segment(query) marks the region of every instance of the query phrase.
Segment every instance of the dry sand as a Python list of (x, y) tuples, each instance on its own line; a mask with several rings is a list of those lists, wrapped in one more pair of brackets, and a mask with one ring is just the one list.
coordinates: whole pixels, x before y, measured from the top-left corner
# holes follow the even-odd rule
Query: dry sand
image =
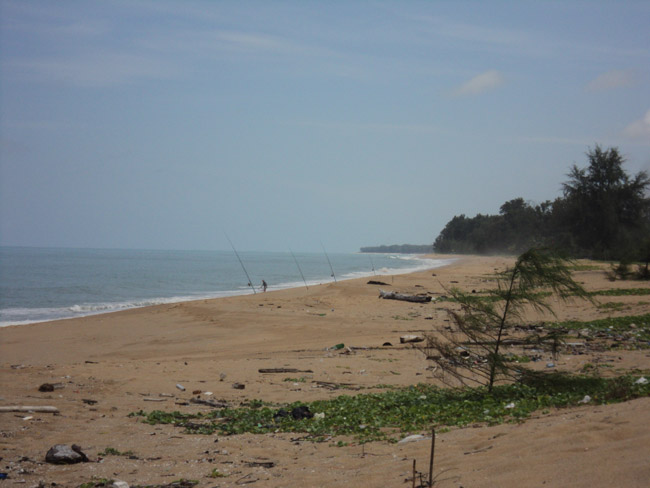
[[(38, 486), (38, 482), (75, 487), (94, 478), (115, 478), (134, 484), (164, 484), (180, 478), (200, 480), (199, 487), (344, 487), (411, 487), (409, 478), (414, 458), (420, 471), (427, 471), (430, 439), (401, 445), (375, 441), (362, 447), (349, 438), (345, 447), (336, 447), (336, 440), (315, 444), (292, 434), (217, 436), (188, 435), (169, 425), (149, 426), (127, 415), (138, 410), (208, 411), (210, 407), (178, 404), (191, 398), (193, 391), (214, 392), (212, 397), (236, 404), (254, 399), (276, 402), (310, 401), (356, 392), (318, 388), (315, 381), (352, 384), (370, 391), (378, 384), (405, 385), (433, 381), (424, 355), (398, 342), (401, 335), (432, 331), (445, 325), (444, 304), (420, 304), (378, 299), (379, 288), (411, 293), (443, 294), (446, 286), (480, 290), (490, 287), (488, 275), (513, 261), (505, 257), (465, 257), (446, 267), (412, 274), (378, 278), (391, 286), (370, 285), (363, 279), (247, 296), (157, 306), (84, 318), (0, 329), (0, 405), (53, 405), (61, 415), (0, 413), (0, 471), (10, 474), (1, 486)], [(615, 405), (582, 407), (536, 414), (524, 423), (450, 430), (437, 436), (435, 473), (438, 487), (542, 487), (647, 486), (650, 479), (650, 398)], [(94, 462), (107, 447), (135, 453), (138, 459), (107, 455), (102, 461), (60, 467), (44, 463), (45, 454), (52, 445), (77, 443)], [(601, 352), (599, 360), (616, 373), (633, 367), (648, 372), (650, 361), (648, 351)], [(602, 270), (576, 272), (576, 277), (588, 290), (650, 286), (646, 284), (607, 281)], [(607, 316), (593, 305), (581, 302), (556, 307), (559, 319), (586, 319)], [(621, 311), (606, 314), (634, 315), (648, 312), (649, 306), (639, 296), (615, 298), (626, 305)], [(586, 355), (562, 355), (556, 367), (576, 371), (596, 358)], [(294, 368), (314, 371), (310, 374), (260, 374), (259, 368)], [(38, 386), (47, 382), (65, 386), (48, 393), (38, 392)], [(327, 351), (337, 343), (369, 349)], [(246, 463), (270, 461), (274, 467), (251, 466)], [(208, 478), (214, 468), (228, 477)], [(284, 381), (302, 375), (305, 382)], [(233, 389), (233, 383), (245, 384), (245, 390)]]

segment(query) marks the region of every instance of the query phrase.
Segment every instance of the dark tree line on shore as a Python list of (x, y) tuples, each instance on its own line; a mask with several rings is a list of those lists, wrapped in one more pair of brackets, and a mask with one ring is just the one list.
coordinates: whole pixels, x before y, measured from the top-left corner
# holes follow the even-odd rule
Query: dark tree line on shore
[(650, 257), (650, 199), (647, 194), (650, 184), (650, 178), (644, 170), (631, 177), (623, 168), (624, 161), (617, 148), (603, 149), (597, 145), (587, 152), (588, 166), (584, 168), (572, 166), (562, 187), (564, 196), (535, 205), (519, 197), (501, 205), (499, 215), (453, 216), (433, 244), (434, 250), (441, 253), (507, 253), (518, 254), (530, 248), (544, 246), (555, 248), (573, 257), (611, 260), (648, 261)]

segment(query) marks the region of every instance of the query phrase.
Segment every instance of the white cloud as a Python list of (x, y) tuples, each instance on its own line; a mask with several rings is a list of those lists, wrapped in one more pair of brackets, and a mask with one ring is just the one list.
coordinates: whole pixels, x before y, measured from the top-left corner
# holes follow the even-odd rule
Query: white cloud
[(468, 95), (477, 95), (489, 91), (498, 87), (504, 83), (504, 78), (497, 70), (490, 70), (478, 75), (464, 83), (454, 90), (454, 94), (459, 96)]
[(592, 92), (599, 92), (634, 85), (636, 81), (634, 74), (630, 71), (617, 70), (613, 70), (601, 74), (586, 85), (586, 90)]
[(643, 118), (639, 120), (635, 121), (630, 124), (624, 129), (623, 134), (627, 137), (631, 139), (638, 139), (650, 141), (650, 110), (648, 110)]

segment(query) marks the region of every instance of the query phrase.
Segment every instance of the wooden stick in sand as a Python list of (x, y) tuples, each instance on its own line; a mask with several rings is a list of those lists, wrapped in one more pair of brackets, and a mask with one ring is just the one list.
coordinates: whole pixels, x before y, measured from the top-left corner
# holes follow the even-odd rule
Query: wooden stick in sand
[(433, 488), (433, 470), (434, 462), (435, 440), (435, 428), (432, 428), (432, 441), (430, 454), (429, 475), (429, 486)]

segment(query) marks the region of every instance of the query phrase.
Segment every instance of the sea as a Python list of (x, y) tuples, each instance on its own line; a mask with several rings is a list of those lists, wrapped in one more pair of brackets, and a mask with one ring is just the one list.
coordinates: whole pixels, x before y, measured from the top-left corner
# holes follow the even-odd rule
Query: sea
[(0, 247), (0, 327), (86, 316), (153, 305), (247, 294), (260, 293), (263, 279), (270, 290), (301, 287), (361, 277), (384, 276), (434, 268), (448, 264), (450, 260), (428, 258), (407, 254), (350, 253), (255, 252), (91, 249)]

